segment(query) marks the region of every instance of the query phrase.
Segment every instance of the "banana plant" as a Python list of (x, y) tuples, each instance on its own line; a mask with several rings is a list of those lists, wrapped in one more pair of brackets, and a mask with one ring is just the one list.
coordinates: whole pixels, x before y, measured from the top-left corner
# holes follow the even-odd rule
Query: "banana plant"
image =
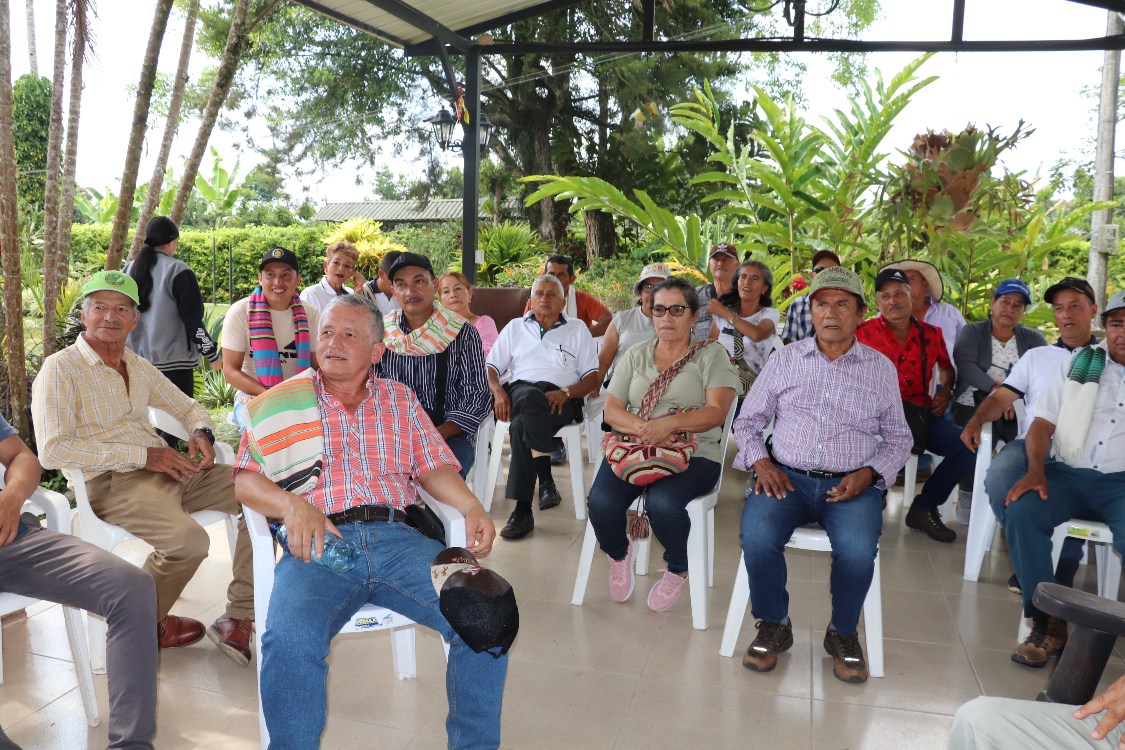
[(215, 147), (211, 147), (212, 165), (210, 180), (200, 174), (196, 174), (195, 187), (207, 206), (206, 215), (213, 221), (213, 226), (216, 230), (233, 215), (234, 207), (242, 193), (241, 185), (236, 182), (239, 163), (237, 159), (233, 170), (228, 172), (222, 165), (222, 158)]

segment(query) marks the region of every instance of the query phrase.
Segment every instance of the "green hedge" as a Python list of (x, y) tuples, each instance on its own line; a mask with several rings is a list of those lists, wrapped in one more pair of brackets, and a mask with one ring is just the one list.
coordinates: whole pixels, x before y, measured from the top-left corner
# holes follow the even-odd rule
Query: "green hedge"
[[(302, 276), (302, 287), (319, 281), (323, 273), (324, 243), (320, 240), (328, 231), (323, 227), (292, 226), (288, 227), (264, 227), (226, 228), (215, 231), (182, 230), (176, 257), (186, 262), (196, 272), (205, 301), (228, 303), (248, 295), (256, 285), (258, 265), (263, 254), (273, 246), (282, 246), (294, 251), (299, 258)], [(111, 229), (109, 224), (76, 225), (72, 229), (71, 257), (73, 265), (84, 264), (103, 265)], [(215, 293), (212, 301), (212, 278), (215, 278)], [(233, 280), (233, 299), (227, 289)], [(132, 241), (131, 232), (126, 244)]]

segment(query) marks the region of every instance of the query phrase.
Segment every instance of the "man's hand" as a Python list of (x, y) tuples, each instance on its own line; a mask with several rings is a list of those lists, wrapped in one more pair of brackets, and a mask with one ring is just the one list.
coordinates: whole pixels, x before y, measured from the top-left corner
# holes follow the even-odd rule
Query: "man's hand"
[(445, 422), (436, 427), (437, 431), (441, 435), (443, 439), (447, 441), (451, 438), (463, 434), (463, 431), (460, 426), (452, 422)]
[(549, 407), (549, 411), (554, 414), (561, 414), (569, 398), (562, 390), (552, 390), (544, 393), (548, 401)]
[(487, 556), (491, 551), (496, 532), (494, 523), (478, 502), (465, 515), (466, 539), (467, 549), (478, 557)]
[(976, 452), (980, 444), (980, 438), (982, 430), (982, 424), (975, 416), (970, 418), (963, 429), (960, 438), (963, 444), (972, 452)]
[(1007, 494), (1005, 502), (1005, 506), (1009, 505), (1017, 501), (1021, 496), (1030, 491), (1038, 491), (1040, 498), (1045, 502), (1048, 498), (1048, 485), (1045, 476), (1041, 470), (1037, 472), (1030, 471), (1014, 484)]
[(201, 455), (203, 459), (196, 464), (200, 470), (204, 470), (212, 468), (215, 464), (215, 453), (214, 448), (209, 438), (202, 432), (197, 429), (192, 435), (187, 444), (187, 453), (190, 459), (194, 461), (195, 457)]
[[(1109, 732), (1119, 725), (1125, 716), (1125, 676), (1117, 680), (1102, 694), (1095, 697), (1089, 702), (1075, 710), (1073, 714), (1074, 718), (1081, 720), (1105, 710), (1105, 714), (1095, 727), (1091, 734), (1092, 738), (1096, 740), (1103, 740)], [(1118, 747), (1125, 748), (1125, 735)]]
[(311, 551), (315, 543), (317, 557), (323, 556), (324, 536), (326, 530), (342, 538), (339, 531), (320, 510), (298, 495), (290, 494), (290, 501), (282, 518), (287, 534), (287, 542), (290, 554), (305, 562), (312, 561)]
[(210, 369), (214, 371), (221, 372), (222, 370), (222, 361), (223, 360), (219, 359), (214, 362), (210, 363)]
[(867, 489), (874, 482), (874, 476), (871, 469), (864, 467), (843, 477), (837, 486), (827, 491), (827, 502), (844, 502), (852, 499)]
[(788, 475), (774, 465), (770, 458), (764, 458), (754, 463), (753, 468), (755, 475), (755, 492), (759, 494), (763, 493), (772, 498), (782, 499), (790, 492), (795, 491)]
[(639, 442), (654, 445), (663, 445), (672, 435), (674, 431), (674, 427), (668, 419), (660, 418), (645, 421), (636, 434)]
[(4, 489), (0, 491), (0, 549), (14, 541), (17, 535), (23, 501), (11, 495), (10, 490)]
[[(147, 451), (147, 459), (143, 469), (155, 473), (164, 473), (176, 481), (183, 481), (196, 474), (202, 470), (201, 466), (192, 462), (188, 457), (169, 447), (157, 448), (149, 447)], [(214, 454), (212, 449), (212, 464)]]
[(510, 421), (511, 415), (511, 401), (506, 391), (502, 388), (496, 388), (491, 391), (494, 402), (494, 410), (497, 421)]
[(931, 401), (930, 412), (936, 416), (942, 416), (945, 412), (949, 404), (951, 396), (951, 390), (943, 388), (935, 394)]
[(717, 318), (722, 320), (729, 321), (733, 315), (731, 311), (717, 299), (711, 299), (708, 304), (706, 310), (713, 318)]

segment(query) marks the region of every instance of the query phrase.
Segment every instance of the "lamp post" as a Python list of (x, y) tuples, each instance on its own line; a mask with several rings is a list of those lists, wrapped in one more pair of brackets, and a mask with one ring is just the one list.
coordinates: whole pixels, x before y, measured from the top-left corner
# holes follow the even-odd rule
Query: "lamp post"
[[(432, 127), (434, 138), (438, 145), (443, 151), (450, 150), (458, 152), (462, 150), (463, 140), (453, 140), (454, 129), (461, 119), (456, 119), (444, 106), (437, 114), (425, 121)], [(482, 153), (486, 152), (494, 126), (482, 111), (478, 124), (480, 149)]]

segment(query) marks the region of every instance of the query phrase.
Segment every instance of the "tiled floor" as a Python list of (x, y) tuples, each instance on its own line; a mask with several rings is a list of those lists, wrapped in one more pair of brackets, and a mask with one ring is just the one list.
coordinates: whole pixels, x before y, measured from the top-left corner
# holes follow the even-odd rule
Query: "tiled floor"
[[(608, 598), (604, 557), (597, 554), (584, 607), (569, 604), (584, 526), (575, 519), (563, 480), (564, 505), (537, 517), (535, 534), (520, 542), (499, 541), (489, 564), (513, 583), (521, 605), (521, 633), (512, 652), (503, 716), (503, 746), (518, 749), (745, 748), (943, 748), (956, 707), (980, 694), (1032, 698), (1046, 683), (1050, 672), (1025, 669), (1008, 660), (1018, 621), (1018, 600), (1004, 585), (1010, 571), (1001, 539), (976, 584), (962, 580), (964, 526), (955, 545), (941, 545), (902, 527), (901, 492), (892, 491), (882, 545), (886, 677), (856, 687), (835, 680), (821, 643), (830, 610), (827, 554), (788, 551), (792, 616), (796, 643), (772, 674), (755, 674), (717, 653), (738, 558), (737, 526), (745, 477), (728, 470), (717, 513), (716, 573), (707, 632), (693, 630), (687, 595), (668, 614), (649, 613), (644, 601), (660, 557), (654, 549), (652, 572), (627, 604), (614, 604)], [(418, 632), (418, 679), (394, 680), (387, 634), (339, 636), (331, 656), (329, 720), (322, 747), (332, 750), (375, 747), (420, 750), (445, 747), (443, 658), (439, 639), (427, 630)], [(86, 728), (59, 607), (41, 605), (3, 631), (4, 686), (0, 686), (0, 725), (25, 749), (77, 750), (106, 747), (106, 727)], [(194, 646), (161, 653), (158, 747), (164, 749), (248, 750), (259, 747), (254, 664), (241, 670), (205, 640)], [(226, 537), (216, 530), (211, 553), (174, 611), (209, 622), (221, 613), (230, 568)], [(499, 527), (511, 509), (500, 489), (491, 514)], [(1102, 680), (1105, 685), (1125, 672), (1119, 648)], [(741, 651), (752, 638), (753, 623), (748, 613), (738, 642)], [(104, 676), (95, 678), (103, 717), (107, 710)], [(1093, 591), (1094, 570), (1082, 570), (1078, 585)], [(125, 554), (139, 561), (145, 552), (140, 545)]]

